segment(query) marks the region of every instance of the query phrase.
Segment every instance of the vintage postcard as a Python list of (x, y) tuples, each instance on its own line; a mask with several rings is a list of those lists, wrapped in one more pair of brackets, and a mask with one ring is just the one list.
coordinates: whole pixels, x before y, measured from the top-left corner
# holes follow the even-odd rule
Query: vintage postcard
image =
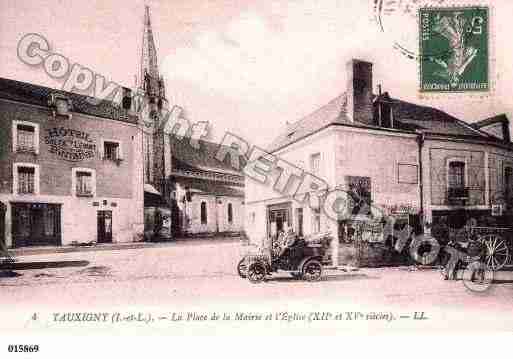
[[(0, 4), (0, 313), (0, 357), (50, 357), (56, 353), (40, 335), (50, 338), (94, 334), (104, 339), (117, 333), (150, 338), (157, 335), (194, 337), (200, 335), (321, 335), (399, 331), (444, 333), (512, 331), (513, 327), (513, 189), (512, 96), (511, 0), (402, 0), (236, 0), (153, 0), (65, 1), (3, 0)], [(79, 355), (98, 352), (100, 345), (82, 346)], [(126, 340), (127, 356), (135, 355)]]

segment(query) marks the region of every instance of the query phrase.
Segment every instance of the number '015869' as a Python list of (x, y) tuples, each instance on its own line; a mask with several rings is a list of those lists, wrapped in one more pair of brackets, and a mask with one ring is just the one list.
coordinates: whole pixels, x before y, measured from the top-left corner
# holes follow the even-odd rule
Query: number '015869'
[(24, 353), (29, 353), (38, 352), (39, 350), (39, 345), (8, 345), (8, 352), (12, 352), (17, 353), (15, 352)]

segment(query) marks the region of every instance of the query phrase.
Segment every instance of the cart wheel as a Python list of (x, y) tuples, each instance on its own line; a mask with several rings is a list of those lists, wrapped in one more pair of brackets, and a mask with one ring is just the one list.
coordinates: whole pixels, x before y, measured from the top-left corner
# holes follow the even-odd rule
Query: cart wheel
[(237, 266), (238, 275), (242, 278), (246, 278), (247, 267), (245, 258), (242, 258), (239, 262)]
[(317, 281), (321, 279), (322, 273), (322, 265), (318, 260), (312, 259), (307, 262), (303, 265), (302, 272), (302, 278), (306, 280), (307, 281)]
[(480, 238), (480, 240), (485, 246), (486, 252), (485, 257), (485, 261), (488, 266), (494, 270), (498, 270), (502, 268), (509, 260), (509, 250), (507, 246), (506, 242), (502, 237), (495, 235), (485, 235)]
[(261, 282), (265, 279), (266, 273), (266, 269), (265, 267), (262, 263), (257, 262), (250, 264), (250, 265), (247, 271), (247, 277), (251, 283), (257, 283)]

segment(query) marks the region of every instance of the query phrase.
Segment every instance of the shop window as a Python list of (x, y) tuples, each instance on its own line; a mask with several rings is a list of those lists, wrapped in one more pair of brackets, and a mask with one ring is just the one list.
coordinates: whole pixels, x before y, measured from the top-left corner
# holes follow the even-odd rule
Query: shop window
[(201, 202), (201, 224), (207, 224), (207, 207), (206, 202)]
[(57, 245), (61, 244), (60, 213), (60, 206), (56, 204), (40, 203), (12, 203), (12, 226), (13, 244), (15, 247), (35, 245), (44, 245), (46, 244)]
[(14, 193), (21, 194), (39, 194), (39, 167), (36, 165), (28, 163), (17, 163), (13, 165), (14, 175), (13, 174), (14, 182)]
[(30, 152), (38, 154), (39, 152), (39, 125), (34, 123), (23, 121), (13, 121), (13, 152)]
[(317, 176), (319, 175), (320, 171), (320, 167), (321, 157), (320, 153), (315, 153), (310, 156), (310, 169), (311, 173)]
[(75, 195), (81, 197), (94, 197), (96, 190), (96, 184), (95, 171), (91, 169), (79, 168), (73, 168), (73, 183)]
[(228, 206), (228, 221), (229, 223), (233, 223), (233, 207), (231, 203), (229, 203)]
[(367, 216), (371, 215), (372, 191), (372, 182), (370, 177), (362, 176), (346, 176), (346, 180), (349, 191), (350, 200), (348, 204), (350, 212), (353, 216)]

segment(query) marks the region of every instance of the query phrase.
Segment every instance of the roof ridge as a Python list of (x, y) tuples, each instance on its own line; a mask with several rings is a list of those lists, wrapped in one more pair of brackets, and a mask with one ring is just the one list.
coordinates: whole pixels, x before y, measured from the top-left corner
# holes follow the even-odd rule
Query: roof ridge
[[(330, 106), (342, 97), (347, 97), (347, 91), (345, 91), (333, 98), (329, 101), (320, 107), (308, 113), (297, 120), (289, 124), (289, 126), (296, 125), (300, 123), (304, 120), (318, 112)], [(290, 130), (294, 130), (291, 127)], [(287, 129), (289, 129), (288, 126)]]
[(505, 112), (497, 115), (490, 117), (474, 122), (470, 124), (473, 127), (478, 128), (489, 125), (502, 122), (509, 122), (509, 120)]
[(13, 79), (2, 77), (0, 77), (0, 82), (5, 81), (15, 82), (16, 83), (31, 86), (36, 88), (49, 90), (53, 92), (57, 92), (61, 94), (67, 95), (78, 96), (82, 97), (87, 100), (88, 98), (93, 100), (102, 102), (113, 105), (113, 107), (120, 108), (118, 109), (127, 111), (119, 104), (113, 101), (105, 99), (100, 99), (100, 98), (84, 94), (77, 92), (66, 91), (58, 88), (50, 87), (41, 85)]

